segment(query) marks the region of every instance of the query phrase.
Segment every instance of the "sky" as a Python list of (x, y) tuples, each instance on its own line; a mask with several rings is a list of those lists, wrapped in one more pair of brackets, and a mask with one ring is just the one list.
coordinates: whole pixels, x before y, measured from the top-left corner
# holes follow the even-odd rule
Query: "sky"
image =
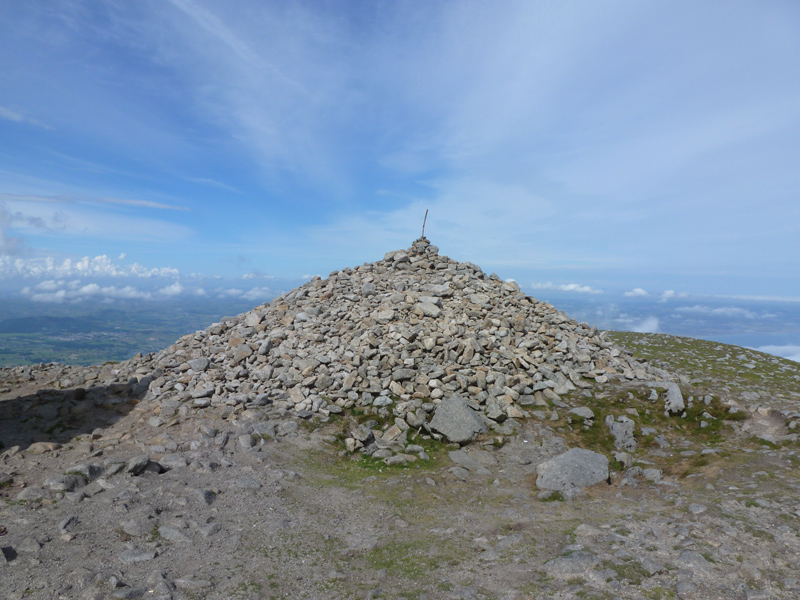
[(260, 301), (293, 281), (381, 258), (386, 251), (409, 246), (420, 234), (427, 209), (426, 236), (447, 255), (515, 280), (533, 295), (617, 308), (616, 319), (635, 303), (641, 310), (629, 326), (662, 332), (670, 318), (734, 319), (737, 328), (768, 320), (772, 334), (798, 333), (778, 345), (800, 346), (800, 235), (800, 2), (521, 1), (281, 1), (240, 3), (184, 0), (32, 1), (0, 4), (0, 292), (45, 304), (114, 299), (153, 300), (215, 293)]

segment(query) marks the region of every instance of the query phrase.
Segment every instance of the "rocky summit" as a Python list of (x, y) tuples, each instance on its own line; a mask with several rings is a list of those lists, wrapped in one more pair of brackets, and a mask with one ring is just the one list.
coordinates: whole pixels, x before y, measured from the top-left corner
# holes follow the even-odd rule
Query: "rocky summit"
[(0, 370), (0, 598), (498, 598), (794, 598), (800, 593), (796, 569), (800, 553), (798, 489), (800, 372), (796, 364), (752, 351), (667, 336), (624, 337), (580, 323), (473, 264), (453, 261), (422, 237), (408, 249), (389, 252), (381, 260), (318, 277), (262, 306), (184, 337), (165, 350), (120, 363), (83, 368), (49, 364)]

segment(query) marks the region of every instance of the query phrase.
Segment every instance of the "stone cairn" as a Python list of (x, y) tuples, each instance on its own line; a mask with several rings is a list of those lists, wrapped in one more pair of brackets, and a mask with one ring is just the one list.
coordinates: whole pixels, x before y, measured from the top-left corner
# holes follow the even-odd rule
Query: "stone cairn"
[(322, 418), (353, 408), (395, 419), (394, 425), (382, 434), (379, 448), (370, 429), (358, 426), (346, 441), (347, 450), (387, 454), (403, 449), (408, 430), (424, 428), (433, 437), (464, 444), (488, 429), (506, 435), (532, 410), (559, 401), (560, 395), (614, 378), (647, 381), (669, 379), (668, 373), (639, 362), (585, 323), (577, 323), (550, 305), (523, 294), (516, 283), (485, 274), (478, 266), (445, 258), (426, 238), (420, 238), (407, 250), (389, 251), (381, 261), (333, 272), (325, 279), (318, 277), (264, 305), (183, 338), (161, 352), (143, 358), (155, 368), (144, 400), (159, 399), (162, 419), (179, 412), (216, 408), (230, 414), (265, 405), (305, 419)]

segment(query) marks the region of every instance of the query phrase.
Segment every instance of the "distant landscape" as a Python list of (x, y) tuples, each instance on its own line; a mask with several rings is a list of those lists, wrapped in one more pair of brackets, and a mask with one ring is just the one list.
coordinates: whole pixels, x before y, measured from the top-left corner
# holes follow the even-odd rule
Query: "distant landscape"
[(238, 314), (253, 307), (254, 302), (234, 300), (204, 300), (185, 300), (155, 304), (136, 302), (121, 303), (114, 307), (94, 309), (84, 304), (68, 306), (44, 306), (11, 300), (0, 301), (0, 351), (0, 367), (52, 362), (80, 365), (102, 364), (109, 361), (118, 362), (131, 358), (137, 354), (158, 351), (170, 345), (183, 335), (207, 327), (224, 316)]
[[(274, 292), (258, 300), (224, 297), (182, 298), (156, 301), (122, 300), (97, 306), (88, 301), (60, 304), (36, 302), (12, 297), (0, 298), (0, 367), (53, 362), (78, 365), (88, 365), (127, 360), (138, 354), (162, 350), (184, 335), (205, 328), (227, 316), (237, 315), (273, 298)], [(534, 290), (529, 294), (549, 302), (573, 318), (607, 330), (670, 334), (727, 343), (756, 349), (800, 362), (800, 304), (791, 302), (747, 301), (723, 299), (693, 298), (667, 303), (646, 299), (612, 298), (570, 294), (547, 290)]]

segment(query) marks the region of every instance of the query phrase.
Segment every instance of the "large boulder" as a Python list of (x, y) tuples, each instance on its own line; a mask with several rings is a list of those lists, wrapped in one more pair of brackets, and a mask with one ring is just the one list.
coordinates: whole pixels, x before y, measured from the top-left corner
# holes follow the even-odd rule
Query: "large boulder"
[(603, 455), (583, 449), (575, 448), (542, 463), (537, 466), (537, 488), (562, 492), (587, 487), (607, 480), (609, 476), (608, 467), (608, 459)]
[(457, 394), (453, 394), (438, 405), (434, 411), (434, 415), (429, 424), (430, 429), (445, 436), (449, 441), (460, 444), (465, 444), (473, 440), (480, 433), (487, 431), (485, 424), (478, 414), (470, 408), (464, 400)]

